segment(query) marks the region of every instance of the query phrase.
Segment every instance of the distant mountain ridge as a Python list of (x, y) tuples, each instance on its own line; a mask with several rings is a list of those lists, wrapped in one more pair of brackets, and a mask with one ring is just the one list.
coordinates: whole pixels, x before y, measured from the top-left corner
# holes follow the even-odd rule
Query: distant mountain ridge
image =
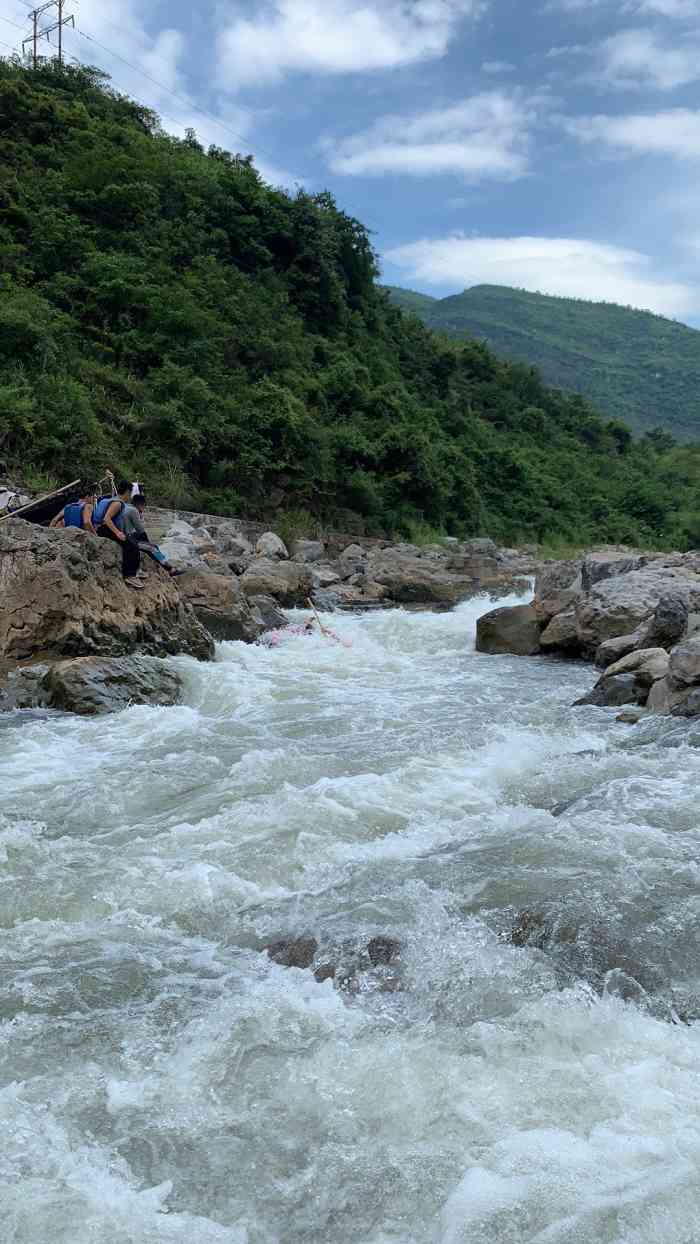
[(586, 396), (602, 414), (626, 422), (638, 434), (662, 427), (680, 441), (700, 441), (700, 331), (648, 312), (617, 305), (556, 297), (503, 286), (477, 285), (444, 300), (396, 287), (386, 286), (395, 305), (418, 316), (428, 327), (456, 338), (467, 335), (486, 341), (496, 354), (537, 367), (547, 383)]

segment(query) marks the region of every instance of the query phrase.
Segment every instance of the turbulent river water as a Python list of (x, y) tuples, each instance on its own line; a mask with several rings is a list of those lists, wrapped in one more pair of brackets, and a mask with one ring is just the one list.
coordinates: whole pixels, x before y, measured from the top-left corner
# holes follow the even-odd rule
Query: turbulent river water
[[(700, 1241), (700, 989), (698, 978), (700, 726), (656, 719), (630, 730), (610, 710), (570, 708), (595, 675), (583, 665), (475, 654), (475, 619), (492, 605), (479, 600), (442, 615), (398, 611), (332, 621), (352, 647), (301, 637), (273, 649), (223, 643), (212, 665), (177, 659), (187, 687), (182, 707), (138, 708), (95, 721), (56, 714), (10, 713), (0, 720), (0, 1236), (5, 1244), (647, 1244)], [(337, 964), (336, 982), (272, 962), (262, 950), (270, 941), (303, 933), (319, 941), (318, 962)], [(365, 947), (378, 934), (401, 940), (398, 962), (371, 967)], [(514, 925), (532, 936), (521, 947), (509, 941)]]

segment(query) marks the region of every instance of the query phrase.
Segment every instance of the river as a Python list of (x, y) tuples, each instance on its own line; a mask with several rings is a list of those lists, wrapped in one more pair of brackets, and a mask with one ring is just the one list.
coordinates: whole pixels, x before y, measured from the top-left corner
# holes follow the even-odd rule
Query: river
[[(569, 707), (594, 679), (586, 665), (475, 654), (475, 618), (492, 605), (478, 600), (447, 614), (391, 612), (332, 620), (350, 647), (300, 636), (274, 650), (224, 643), (210, 666), (179, 657), (186, 703), (166, 710), (140, 707), (93, 721), (55, 714), (7, 714), (0, 722), (0, 1237), (4, 1244), (526, 1244), (696, 1244), (700, 1238), (700, 1017), (698, 973), (700, 725), (656, 719), (632, 728), (616, 723), (614, 710)], [(261, 949), (270, 941), (302, 933), (318, 939), (320, 960), (337, 965), (337, 984), (271, 962)], [(377, 935), (401, 940), (399, 960), (372, 968), (364, 948)], [(535, 944), (514, 946), (508, 937), (525, 909)]]

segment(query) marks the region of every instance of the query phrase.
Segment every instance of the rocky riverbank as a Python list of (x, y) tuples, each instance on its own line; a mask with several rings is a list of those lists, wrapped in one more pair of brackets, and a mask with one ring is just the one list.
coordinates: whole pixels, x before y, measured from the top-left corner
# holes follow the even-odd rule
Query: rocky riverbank
[(494, 611), (479, 620), (476, 648), (483, 653), (551, 654), (590, 660), (602, 671), (591, 692), (576, 703), (603, 706), (625, 706), (623, 719), (633, 723), (649, 712), (688, 717), (700, 716), (700, 552), (656, 554), (620, 548), (598, 550), (581, 559), (548, 564), (537, 577), (533, 604)]
[(386, 608), (399, 605), (446, 609), (486, 591), (495, 599), (527, 587), (528, 577), (537, 569), (533, 551), (503, 550), (489, 540), (450, 541), (426, 547), (332, 536), (325, 540), (296, 540), (289, 549), (275, 532), (257, 532), (231, 520), (155, 511), (146, 516), (150, 535), (158, 540), (171, 562), (185, 573), (173, 581), (145, 557), (143, 590), (135, 593), (123, 584), (119, 551), (113, 544), (77, 530), (50, 530), (10, 516), (0, 526), (0, 710), (53, 707), (89, 715), (120, 708), (129, 703), (175, 704), (179, 696), (179, 680), (162, 658), (184, 652), (202, 661), (214, 658), (214, 640), (256, 641), (268, 630), (287, 626), (286, 608), (305, 607), (310, 599), (322, 610)]

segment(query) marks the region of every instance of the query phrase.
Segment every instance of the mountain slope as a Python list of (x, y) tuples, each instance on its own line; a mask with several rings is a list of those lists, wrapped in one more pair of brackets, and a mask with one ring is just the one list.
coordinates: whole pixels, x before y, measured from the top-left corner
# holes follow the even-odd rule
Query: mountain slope
[(325, 194), (288, 194), (265, 184), (249, 160), (165, 134), (154, 115), (134, 101), (112, 93), (96, 70), (45, 63), (35, 71), (0, 59), (0, 456), (8, 465), (65, 480), (100, 475), (106, 465), (144, 482), (154, 501), (311, 528), (320, 521), (348, 531), (426, 533), (426, 525), (456, 534), (487, 533), (505, 541), (562, 537), (572, 540), (696, 541), (695, 501), (700, 465), (694, 450), (668, 450), (659, 440), (634, 442), (625, 426), (601, 420), (584, 400), (546, 387), (532, 368), (500, 361), (482, 343), (443, 340), (397, 309), (377, 284), (377, 263), (366, 229)]
[(418, 315), (427, 326), (457, 338), (466, 334), (485, 340), (497, 354), (538, 367), (547, 383), (584, 395), (609, 417), (623, 420), (639, 433), (661, 426), (681, 441), (700, 441), (700, 331), (650, 313), (616, 305), (553, 297), (507, 287), (480, 285), (441, 300), (390, 286), (391, 297), (395, 304)]

